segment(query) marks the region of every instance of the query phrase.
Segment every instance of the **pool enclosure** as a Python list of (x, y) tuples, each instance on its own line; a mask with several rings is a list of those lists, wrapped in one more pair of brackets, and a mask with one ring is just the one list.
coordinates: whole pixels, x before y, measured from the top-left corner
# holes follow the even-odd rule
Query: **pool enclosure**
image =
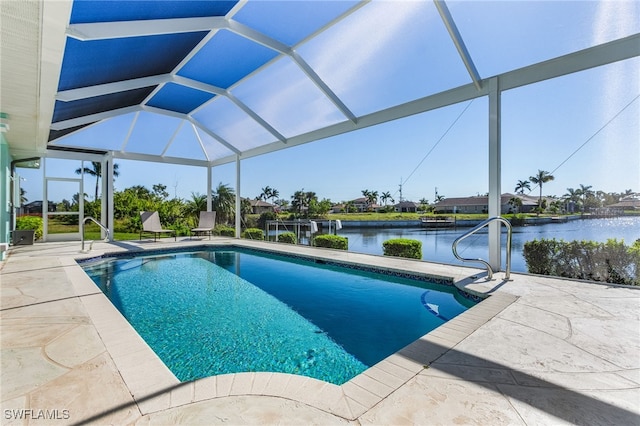
[[(568, 2), (402, 1), (95, 1), (1, 1), (2, 33), (1, 139), (0, 243), (6, 248), (19, 200), (19, 177), (14, 168), (58, 158), (100, 163), (104, 173), (101, 223), (108, 228), (113, 224), (113, 163), (118, 159), (168, 163), (206, 168), (209, 210), (214, 166), (236, 163), (236, 188), (240, 188), (242, 161), (248, 158), (358, 130), (478, 98), (486, 99), (487, 134), (482, 136), (487, 154), (488, 215), (500, 216), (503, 92), (625, 61), (637, 71), (640, 52), (640, 7), (633, 1)], [(489, 233), (489, 262), (495, 270), (501, 269), (499, 224), (492, 224)], [(45, 168), (43, 208), (47, 203), (47, 185), (82, 185), (82, 181), (47, 175)], [(633, 93), (640, 83), (619, 76)], [(236, 212), (240, 207), (240, 190), (236, 191)], [(236, 233), (240, 228), (240, 215), (236, 217)], [(77, 221), (84, 220), (81, 206)]]

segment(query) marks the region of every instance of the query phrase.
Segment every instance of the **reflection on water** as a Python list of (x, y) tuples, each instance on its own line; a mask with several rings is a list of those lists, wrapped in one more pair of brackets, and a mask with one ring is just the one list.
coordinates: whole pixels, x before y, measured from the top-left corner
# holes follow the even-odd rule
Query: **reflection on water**
[[(628, 246), (640, 237), (640, 217), (620, 217), (617, 218), (576, 220), (564, 223), (553, 223), (513, 228), (512, 253), (512, 270), (518, 272), (527, 272), (526, 264), (522, 253), (525, 242), (543, 238), (569, 241), (576, 240), (588, 240), (602, 242), (612, 239), (624, 240)], [(382, 229), (366, 228), (357, 229), (349, 228), (341, 229), (338, 234), (349, 238), (349, 251), (379, 255), (383, 254), (382, 245), (384, 241), (395, 238), (407, 238), (422, 241), (423, 260), (454, 264), (462, 264), (453, 255), (451, 248), (454, 240), (470, 228), (447, 229), (426, 229), (417, 227), (413, 228)], [(459, 255), (468, 258), (487, 258), (489, 254), (486, 229), (460, 242), (458, 249)], [(503, 262), (506, 257), (504, 249), (506, 242), (506, 230), (503, 234)]]

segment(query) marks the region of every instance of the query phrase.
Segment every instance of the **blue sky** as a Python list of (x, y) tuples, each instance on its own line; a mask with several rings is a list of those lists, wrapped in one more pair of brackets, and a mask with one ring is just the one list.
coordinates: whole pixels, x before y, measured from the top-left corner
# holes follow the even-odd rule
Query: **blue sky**
[[(279, 190), (281, 198), (289, 199), (295, 191), (303, 189), (337, 202), (361, 197), (361, 190), (390, 191), (397, 202), (399, 185), (403, 182), (403, 198), (415, 201), (425, 198), (433, 202), (436, 186), (439, 194), (450, 197), (474, 195), (488, 191), (488, 102), (484, 97), (475, 100), (358, 131), (248, 159), (242, 161), (241, 195), (254, 199), (266, 185)], [(517, 181), (527, 179), (539, 169), (553, 172), (555, 180), (544, 185), (544, 194), (560, 196), (581, 184), (609, 192), (640, 191), (640, 58), (630, 60), (513, 90), (503, 93), (502, 142), (502, 191), (512, 193)], [(501, 72), (638, 31), (640, 8), (637, 2), (587, 2), (587, 7), (575, 9), (576, 2), (562, 3), (554, 15), (539, 6), (547, 2), (500, 2), (504, 7), (492, 11), (483, 9), (482, 4), (451, 2), (449, 6), (481, 75), (485, 77)], [(376, 34), (375, 44), (387, 60), (377, 61), (378, 67), (370, 67), (375, 50), (357, 49), (346, 42), (333, 58), (323, 57), (321, 48), (311, 43), (300, 50), (330, 85), (359, 114), (378, 107), (364, 85), (385, 91), (385, 102), (397, 103), (408, 99), (416, 91), (436, 91), (444, 79), (457, 86), (459, 68), (449, 74), (446, 62), (454, 59), (450, 46), (408, 46), (429, 49), (425, 58), (395, 49), (384, 36)], [(192, 192), (204, 194), (206, 190), (206, 171), (202, 168), (118, 160), (121, 175), (114, 181), (118, 191), (137, 184), (151, 188), (156, 183), (166, 184), (169, 195), (189, 199)], [(412, 14), (409, 7), (405, 13), (383, 21), (390, 26), (388, 37), (397, 36), (400, 29), (409, 32), (431, 27), (429, 22), (407, 19)], [(41, 171), (21, 170), (29, 201), (41, 198)], [(235, 187), (235, 163), (213, 168), (213, 184), (224, 183)], [(49, 162), (48, 173), (65, 177), (77, 177), (73, 172), (80, 163), (56, 161)], [(307, 98), (303, 107), (311, 113), (316, 104), (319, 112), (317, 120), (334, 120), (326, 106)], [(355, 50), (358, 57), (350, 58), (345, 69), (333, 74), (327, 70)], [(259, 110), (270, 110), (276, 123), (275, 103), (254, 106)], [(271, 87), (267, 99), (288, 96)], [(371, 20), (380, 19), (385, 13), (383, 8), (372, 12)], [(288, 131), (305, 131), (306, 123), (299, 123)], [(92, 199), (93, 181), (89, 180), (85, 189)], [(429, 60), (436, 57), (446, 64), (438, 65)], [(567, 37), (567, 25), (576, 33)], [(482, 16), (482, 26), (475, 25), (478, 16)], [(550, 43), (555, 37), (567, 43)], [(329, 32), (324, 37), (329, 40), (336, 35)]]

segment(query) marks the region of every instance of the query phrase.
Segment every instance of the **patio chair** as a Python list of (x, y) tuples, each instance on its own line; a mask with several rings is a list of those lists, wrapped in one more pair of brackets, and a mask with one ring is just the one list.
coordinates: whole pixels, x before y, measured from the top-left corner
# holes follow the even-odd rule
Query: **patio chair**
[(195, 228), (191, 229), (191, 233), (193, 233), (197, 235), (205, 233), (209, 235), (209, 240), (215, 226), (216, 211), (201, 211), (200, 214), (198, 226)]
[(157, 241), (157, 238), (163, 234), (173, 234), (175, 240), (177, 240), (176, 231), (167, 229), (163, 229), (160, 222), (159, 215), (157, 211), (144, 211), (140, 213), (142, 224), (142, 229), (140, 232), (140, 241), (143, 234), (154, 234), (154, 241)]

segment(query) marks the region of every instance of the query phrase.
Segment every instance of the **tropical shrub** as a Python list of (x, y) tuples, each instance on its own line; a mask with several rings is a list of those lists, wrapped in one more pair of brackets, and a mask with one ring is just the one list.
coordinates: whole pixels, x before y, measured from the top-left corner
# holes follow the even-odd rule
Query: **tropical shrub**
[(329, 248), (343, 250), (348, 250), (348, 238), (340, 236), (328, 234), (323, 234), (315, 237), (313, 241), (315, 246), (318, 247)]
[(214, 234), (216, 235), (230, 237), (235, 237), (235, 228), (229, 226), (223, 225), (219, 225), (214, 228)]
[(277, 218), (277, 213), (268, 211), (266, 212), (261, 213), (257, 221), (257, 228), (264, 229), (266, 228), (266, 222), (270, 220), (276, 220)]
[(422, 259), (422, 242), (417, 240), (398, 238), (400, 239), (393, 239), (383, 242), (383, 254), (386, 256), (392, 256), (416, 259)]
[(43, 234), (43, 219), (38, 216), (21, 216), (16, 219), (16, 230), (34, 230), (34, 240), (38, 240), (42, 238)]
[(605, 243), (589, 241), (570, 241), (541, 239), (525, 242), (523, 254), (530, 273), (621, 284), (634, 285), (640, 285), (640, 239), (631, 246), (627, 247), (622, 240), (610, 239)]
[(242, 232), (241, 237), (245, 239), (260, 240), (264, 240), (264, 233), (265, 232), (260, 229), (256, 228), (247, 228), (246, 230)]
[(278, 242), (290, 244), (296, 244), (297, 242), (296, 234), (292, 232), (284, 232), (286, 233), (279, 234), (278, 237)]

